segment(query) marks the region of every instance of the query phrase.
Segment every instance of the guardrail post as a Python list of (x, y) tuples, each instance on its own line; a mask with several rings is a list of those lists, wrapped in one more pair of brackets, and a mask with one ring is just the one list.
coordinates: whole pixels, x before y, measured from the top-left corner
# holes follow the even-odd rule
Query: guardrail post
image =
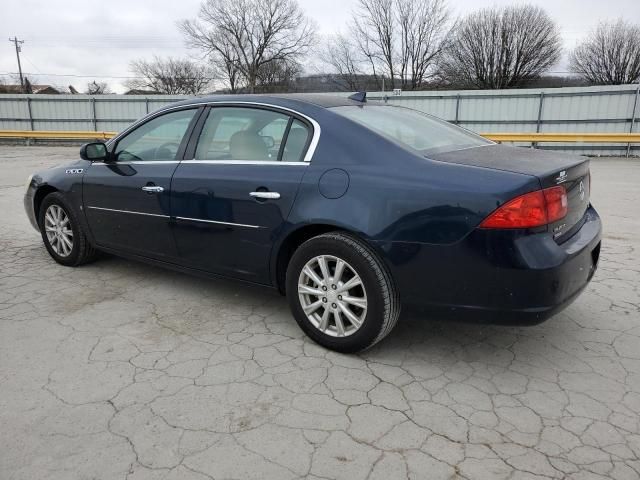
[(34, 121), (32, 113), (31, 100), (30, 96), (26, 98), (27, 102), (27, 108), (29, 117), (30, 129), (30, 130), (34, 130)]
[(150, 113), (149, 112), (149, 101), (148, 97), (145, 97), (145, 104), (146, 114)]
[(92, 122), (94, 131), (97, 131), (97, 124), (96, 105), (96, 101), (95, 97), (91, 97), (91, 101), (92, 117)]
[[(541, 91), (540, 94), (539, 99), (538, 112), (536, 126), (536, 133), (540, 133), (542, 120), (542, 116), (544, 100), (544, 92)], [(537, 148), (537, 146), (538, 142), (532, 142), (532, 148)]]
[[(634, 124), (635, 124), (636, 111), (638, 103), (638, 99), (640, 94), (640, 83), (639, 83), (636, 89), (635, 99), (634, 100), (634, 104), (632, 112), (630, 130), (629, 128), (629, 133), (633, 133)], [(626, 158), (628, 158), (630, 154), (631, 147), (631, 143), (628, 143), (627, 146), (626, 154)]]
[(542, 116), (544, 99), (544, 92), (540, 92), (540, 95), (538, 113), (537, 120), (536, 133), (540, 133), (542, 120)]
[[(31, 97), (26, 97), (27, 108), (30, 127), (30, 130), (33, 131), (34, 129), (34, 121), (32, 113), (31, 101)], [(27, 138), (24, 143), (28, 146), (31, 144), (31, 139)]]
[(460, 94), (457, 94), (456, 97), (455, 117), (455, 121), (454, 122), (456, 125), (459, 124), (459, 110), (461, 99), (461, 98)]

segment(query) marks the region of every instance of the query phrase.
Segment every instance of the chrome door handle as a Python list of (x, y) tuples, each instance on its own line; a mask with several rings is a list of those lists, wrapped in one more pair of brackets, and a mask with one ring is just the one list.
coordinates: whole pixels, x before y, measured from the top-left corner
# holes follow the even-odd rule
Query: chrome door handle
[(279, 199), (281, 195), (277, 192), (263, 191), (258, 191), (256, 192), (250, 192), (250, 196), (254, 198), (265, 199)]
[(160, 186), (144, 186), (143, 185), (142, 190), (148, 193), (162, 193), (164, 190), (164, 188)]

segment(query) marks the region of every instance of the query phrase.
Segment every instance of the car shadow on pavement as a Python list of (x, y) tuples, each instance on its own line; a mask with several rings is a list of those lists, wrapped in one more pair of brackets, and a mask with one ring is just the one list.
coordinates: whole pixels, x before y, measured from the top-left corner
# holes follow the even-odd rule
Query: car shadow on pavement
[[(227, 279), (204, 278), (106, 255), (95, 263), (82, 269), (95, 269), (108, 277), (112, 276), (136, 287), (137, 295), (126, 295), (130, 300), (148, 302), (152, 296), (156, 312), (163, 312), (161, 322), (178, 332), (202, 336), (235, 331), (227, 326), (229, 318), (236, 318), (239, 332), (241, 326), (249, 331), (263, 331), (278, 335), (298, 339), (305, 343), (313, 343), (301, 331), (290, 313), (286, 298), (273, 289)], [(438, 319), (426, 313), (409, 312), (402, 315), (394, 330), (382, 342), (358, 355), (364, 359), (396, 363), (400, 363), (410, 357), (430, 362), (449, 364), (460, 361), (507, 366), (514, 359), (513, 346), (523, 339), (544, 338), (546, 343), (563, 334), (561, 330), (574, 323), (563, 312), (538, 326), (514, 327), (501, 325), (477, 324)]]

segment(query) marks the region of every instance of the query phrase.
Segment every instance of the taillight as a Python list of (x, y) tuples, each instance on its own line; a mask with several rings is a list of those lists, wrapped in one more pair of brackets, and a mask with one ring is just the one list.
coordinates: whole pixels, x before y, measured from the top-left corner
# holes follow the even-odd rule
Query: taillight
[(566, 191), (563, 186), (555, 186), (542, 190), (545, 197), (547, 208), (547, 223), (553, 223), (565, 217), (568, 210), (568, 200)]
[(527, 228), (542, 226), (559, 220), (567, 214), (568, 202), (566, 191), (563, 186), (555, 186), (543, 190), (539, 190), (519, 196), (507, 202), (492, 213), (480, 224), (480, 228), (502, 229)]

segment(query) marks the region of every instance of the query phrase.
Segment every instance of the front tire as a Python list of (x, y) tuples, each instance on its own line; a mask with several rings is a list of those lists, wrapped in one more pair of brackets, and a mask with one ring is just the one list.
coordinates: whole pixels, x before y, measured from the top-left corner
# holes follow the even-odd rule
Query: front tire
[(345, 353), (357, 352), (370, 347), (385, 337), (395, 325), (400, 313), (400, 301), (393, 281), (385, 266), (372, 249), (366, 243), (351, 235), (339, 232), (333, 232), (314, 237), (301, 245), (294, 253), (288, 265), (286, 281), (286, 291), (291, 310), (298, 324), (309, 337), (326, 348)]
[(96, 252), (90, 244), (82, 229), (76, 214), (67, 203), (62, 194), (55, 192), (46, 196), (40, 205), (38, 222), (43, 241), (49, 254), (57, 263), (67, 266), (78, 266), (91, 261), (95, 258)]

